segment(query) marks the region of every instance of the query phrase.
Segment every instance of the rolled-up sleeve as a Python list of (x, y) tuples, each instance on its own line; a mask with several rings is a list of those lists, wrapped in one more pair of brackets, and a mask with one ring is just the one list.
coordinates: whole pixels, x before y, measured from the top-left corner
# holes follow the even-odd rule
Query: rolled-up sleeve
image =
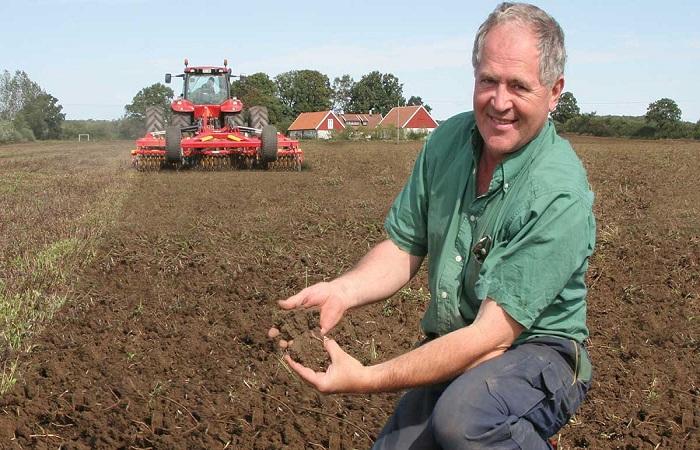
[(475, 287), (475, 293), (479, 299), (491, 298), (504, 308), (512, 318), (528, 329), (566, 286), (573, 274), (585, 264), (593, 248), (595, 237), (595, 224), (591, 209), (593, 193), (584, 194), (565, 192), (552, 192), (534, 199), (514, 216), (507, 227), (509, 238), (497, 242), (485, 260)]

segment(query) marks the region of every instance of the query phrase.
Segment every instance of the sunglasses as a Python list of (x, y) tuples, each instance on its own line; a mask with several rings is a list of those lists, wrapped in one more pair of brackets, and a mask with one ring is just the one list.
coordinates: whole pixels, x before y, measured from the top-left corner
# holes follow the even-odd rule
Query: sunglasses
[(492, 237), (488, 235), (485, 235), (476, 242), (472, 249), (472, 253), (476, 259), (482, 265), (489, 252), (493, 243)]

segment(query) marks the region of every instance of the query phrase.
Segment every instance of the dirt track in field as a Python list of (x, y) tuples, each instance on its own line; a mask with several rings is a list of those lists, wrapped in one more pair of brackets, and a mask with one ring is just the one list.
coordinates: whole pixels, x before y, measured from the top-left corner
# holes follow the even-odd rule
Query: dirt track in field
[[(294, 339), (292, 350), (308, 363), (322, 368), (320, 344), (315, 338), (316, 315), (281, 313), (274, 301), (350, 268), (371, 245), (382, 239), (384, 213), (407, 177), (420, 144), (362, 143), (304, 144), (311, 170), (298, 173), (184, 171), (128, 175), (127, 193), (113, 226), (104, 232), (90, 262), (72, 276), (69, 300), (39, 335), (33, 337), (30, 354), (5, 355), (6, 359), (19, 358), (19, 380), (13, 391), (0, 398), (0, 448), (128, 448), (335, 449), (369, 448), (398, 398), (396, 394), (357, 396), (320, 396), (294, 377), (280, 359), (284, 352), (266, 334), (271, 325), (281, 329), (283, 339)], [(700, 200), (693, 168), (700, 167), (700, 143), (644, 142), (573, 138), (597, 196), (598, 246), (590, 267), (589, 327), (596, 380), (588, 399), (574, 420), (562, 430), (559, 448), (700, 449), (699, 345)], [(418, 321), (426, 303), (424, 271), (409, 287), (388, 301), (351, 313), (333, 335), (343, 347), (365, 363), (387, 359), (409, 349), (420, 336)], [(114, 171), (127, 171), (129, 143)]]

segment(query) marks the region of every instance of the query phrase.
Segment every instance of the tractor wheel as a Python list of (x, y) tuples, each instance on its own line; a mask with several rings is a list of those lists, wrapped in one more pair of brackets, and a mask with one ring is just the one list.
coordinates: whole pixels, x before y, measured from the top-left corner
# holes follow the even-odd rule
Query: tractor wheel
[(146, 129), (147, 133), (162, 131), (164, 128), (163, 112), (163, 108), (159, 106), (147, 106), (145, 112), (146, 125)]
[(172, 162), (181, 162), (182, 158), (181, 140), (182, 138), (180, 127), (176, 126), (170, 126), (166, 128), (165, 138), (166, 142), (166, 157), (167, 161)]
[(245, 126), (246, 122), (242, 111), (237, 113), (228, 113), (224, 114), (224, 125), (232, 129), (241, 126)]
[(268, 109), (264, 106), (254, 106), (249, 108), (250, 122), (250, 127), (259, 129), (263, 128), (269, 124), (268, 113)]
[(262, 129), (261, 137), (260, 158), (265, 166), (268, 162), (273, 162), (277, 160), (278, 143), (277, 132), (276, 128), (272, 125), (265, 125)]
[(191, 125), (192, 115), (188, 113), (179, 113), (173, 112), (170, 122), (170, 126), (176, 126), (180, 128), (183, 128)]

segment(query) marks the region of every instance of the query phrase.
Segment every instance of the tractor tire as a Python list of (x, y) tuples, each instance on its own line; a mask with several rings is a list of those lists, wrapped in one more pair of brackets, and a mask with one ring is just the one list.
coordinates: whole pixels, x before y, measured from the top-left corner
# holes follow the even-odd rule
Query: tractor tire
[(249, 108), (250, 122), (250, 127), (258, 129), (262, 129), (269, 124), (268, 111), (265, 106), (254, 106)]
[(188, 113), (179, 113), (173, 112), (170, 122), (170, 126), (176, 126), (180, 128), (183, 128), (191, 125), (192, 119), (192, 115)]
[(171, 163), (174, 162), (178, 163), (182, 161), (183, 154), (182, 156), (181, 142), (182, 136), (181, 132), (180, 127), (176, 126), (170, 126), (166, 128), (165, 138), (166, 142), (166, 160)]
[(277, 160), (278, 143), (277, 132), (276, 128), (272, 125), (265, 125), (262, 129), (261, 137), (260, 158), (264, 165)]
[(237, 113), (226, 113), (224, 116), (224, 125), (232, 129), (241, 126), (245, 126), (246, 122), (242, 111)]
[(159, 106), (147, 106), (145, 110), (146, 128), (146, 132), (149, 133), (158, 131), (162, 131), (164, 128), (163, 112), (163, 108)]

